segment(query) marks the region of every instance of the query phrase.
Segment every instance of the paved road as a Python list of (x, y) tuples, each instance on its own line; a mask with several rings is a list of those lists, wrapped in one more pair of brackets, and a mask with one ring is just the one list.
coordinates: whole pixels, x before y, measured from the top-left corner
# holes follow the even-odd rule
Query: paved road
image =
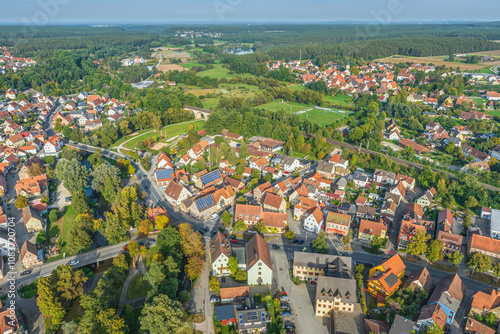
[[(389, 155), (374, 151), (363, 148), (360, 148), (354, 145), (329, 139), (327, 139), (327, 142), (333, 145), (338, 146), (349, 148), (353, 150), (360, 151), (363, 153), (369, 154), (373, 156), (378, 155), (383, 155), (387, 158), (390, 159), (399, 164), (417, 168), (418, 169), (423, 169), (424, 165), (417, 163), (390, 156)], [(484, 183), (480, 183), (483, 187), (489, 190), (496, 191), (500, 191), (500, 188), (495, 187)], [(433, 172), (438, 172), (443, 173), (453, 178), (457, 177), (456, 175), (448, 172), (437, 169), (431, 168)], [(303, 137), (314, 137), (314, 136), (303, 132)]]

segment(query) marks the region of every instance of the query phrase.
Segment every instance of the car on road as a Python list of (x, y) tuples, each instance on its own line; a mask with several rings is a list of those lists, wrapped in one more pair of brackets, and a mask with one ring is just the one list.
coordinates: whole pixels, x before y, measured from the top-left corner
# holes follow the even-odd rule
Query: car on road
[(237, 244), (239, 244), (239, 241), (236, 239), (232, 239), (231, 242)]
[(214, 220), (218, 218), (218, 214), (217, 213), (213, 213), (210, 217), (210, 219)]
[(304, 242), (304, 240), (300, 240), (296, 243), (299, 245), (303, 244)]
[(71, 195), (70, 197), (66, 197), (65, 200), (67, 202), (71, 202), (72, 198)]
[(296, 244), (300, 241), (298, 239), (294, 239), (292, 242), (292, 244)]
[(215, 295), (212, 295), (210, 299), (210, 302), (213, 303), (220, 302), (220, 300), (219, 296)]
[(272, 244), (272, 249), (275, 250), (279, 250), (280, 248), (281, 247), (275, 244)]
[(72, 260), (74, 261), (70, 261), (68, 264), (71, 266), (78, 265), (80, 262), (77, 260)]
[(25, 276), (30, 274), (32, 270), (31, 269), (21, 272), (20, 276)]
[(221, 280), (222, 283), (225, 283), (226, 281), (225, 277), (222, 277)]
[(123, 246), (123, 251), (127, 251), (128, 249), (128, 245), (124, 245), (126, 246)]
[(206, 233), (207, 232), (210, 230), (209, 228), (205, 226), (203, 229)]

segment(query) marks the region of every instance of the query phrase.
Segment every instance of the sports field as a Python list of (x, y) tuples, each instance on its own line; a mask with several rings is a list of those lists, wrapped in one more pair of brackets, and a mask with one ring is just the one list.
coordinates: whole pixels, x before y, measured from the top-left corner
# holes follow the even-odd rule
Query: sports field
[(306, 118), (313, 122), (317, 122), (320, 126), (327, 126), (341, 119), (348, 117), (352, 113), (349, 111), (345, 111), (345, 113), (333, 112), (322, 110), (314, 109), (307, 112), (300, 114), (301, 117)]

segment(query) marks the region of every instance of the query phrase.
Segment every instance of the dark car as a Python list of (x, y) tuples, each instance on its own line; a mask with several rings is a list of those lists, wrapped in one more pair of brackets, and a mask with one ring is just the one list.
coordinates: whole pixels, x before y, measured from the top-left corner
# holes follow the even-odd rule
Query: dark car
[(281, 247), (275, 244), (272, 244), (272, 249), (275, 250), (279, 250), (280, 248)]
[(300, 240), (296, 243), (299, 245), (303, 244), (304, 242), (304, 240)]
[(300, 241), (298, 239), (294, 239), (292, 242), (292, 244), (296, 244)]
[(222, 277), (221, 282), (223, 283), (227, 282), (226, 281), (225, 277)]
[(25, 276), (31, 273), (31, 270), (25, 270), (27, 271), (23, 271), (20, 275), (21, 276)]

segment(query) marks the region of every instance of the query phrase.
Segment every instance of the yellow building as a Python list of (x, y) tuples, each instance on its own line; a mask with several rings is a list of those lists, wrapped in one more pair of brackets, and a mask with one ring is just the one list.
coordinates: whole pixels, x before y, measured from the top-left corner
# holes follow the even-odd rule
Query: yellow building
[(390, 258), (380, 262), (370, 269), (368, 281), (368, 289), (371, 295), (375, 298), (380, 294), (385, 297), (388, 297), (395, 293), (401, 284), (401, 278), (404, 276), (406, 268), (398, 253)]
[(387, 232), (387, 226), (385, 223), (366, 220), (362, 219), (360, 223), (358, 238), (360, 240), (364, 240), (369, 242), (377, 234), (380, 238), (386, 239), (388, 237)]

